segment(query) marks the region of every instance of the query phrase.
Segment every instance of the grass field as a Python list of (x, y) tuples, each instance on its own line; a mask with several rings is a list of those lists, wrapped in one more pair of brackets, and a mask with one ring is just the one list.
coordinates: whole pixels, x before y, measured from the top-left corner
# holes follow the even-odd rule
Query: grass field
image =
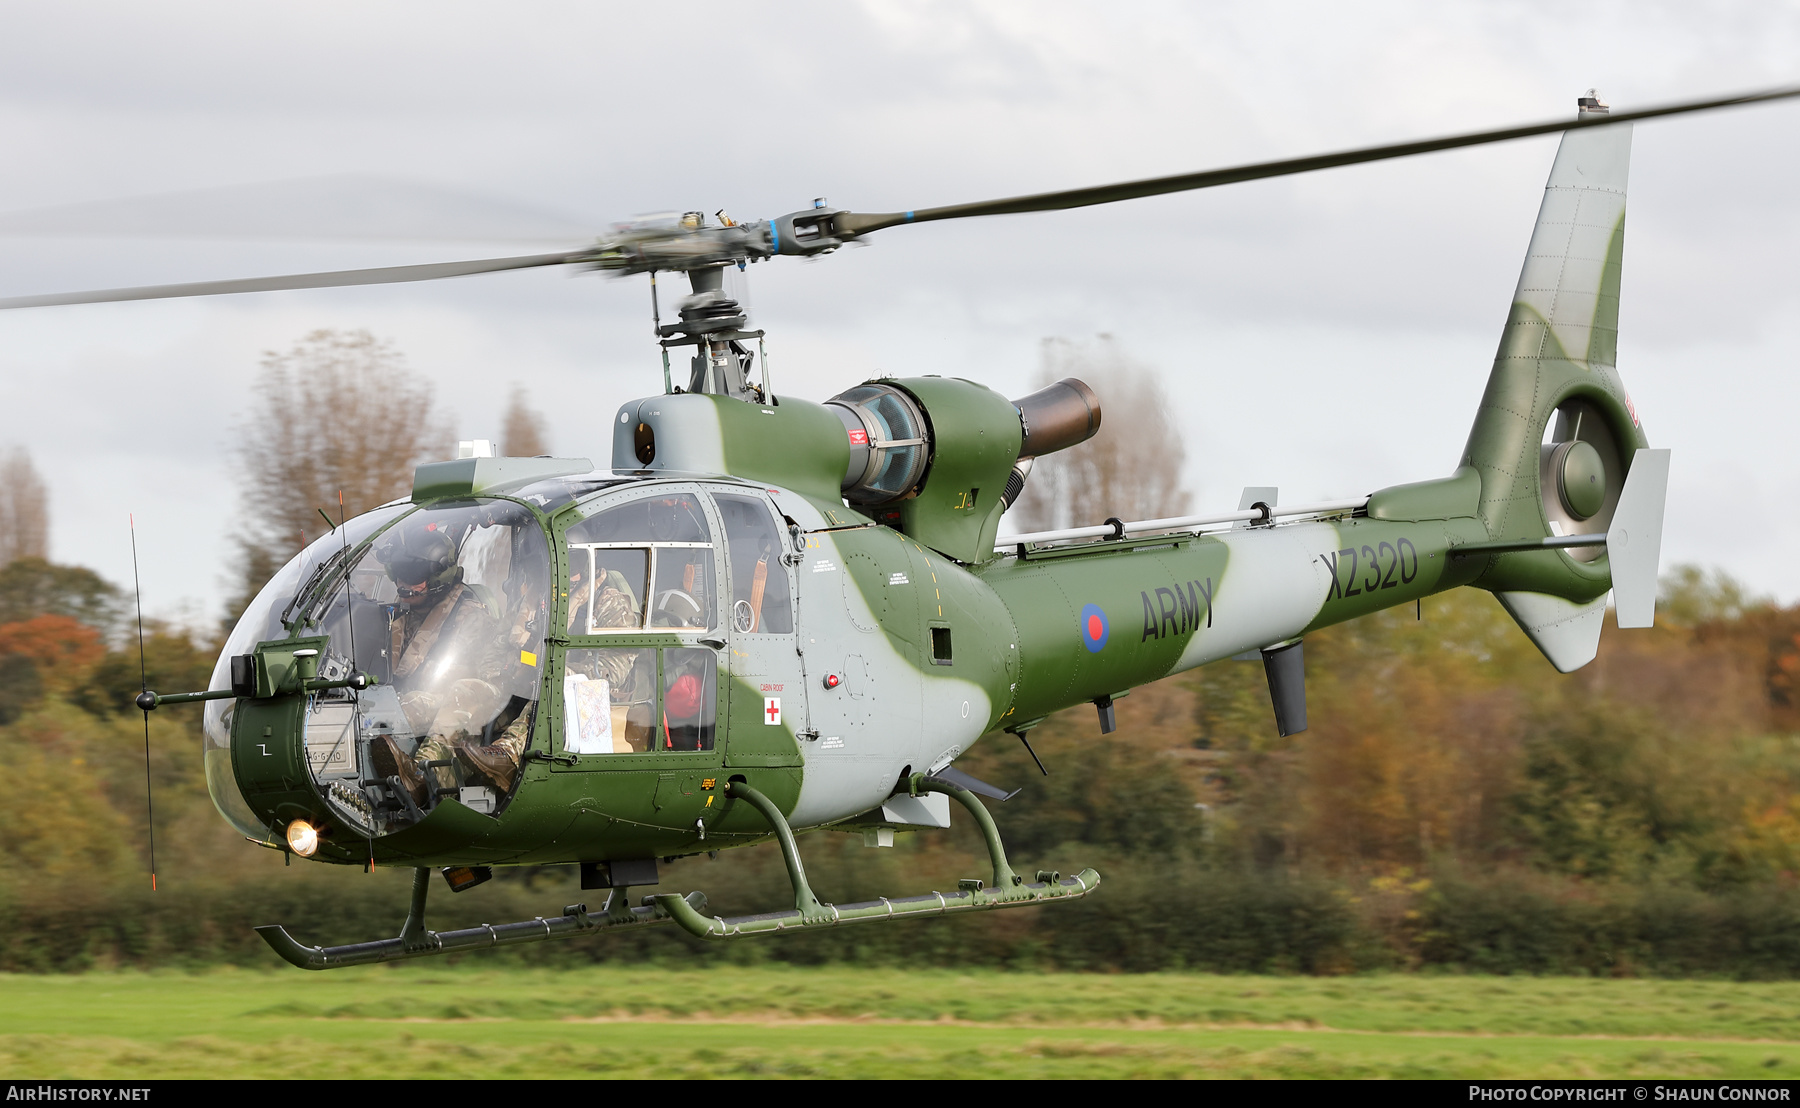
[(855, 967), (722, 966), (700, 970), (596, 967), (565, 971), (412, 966), (311, 973), (296, 971), (0, 976), (0, 1078), (293, 1077), (445, 1078), (614, 1076), (629, 1077), (1625, 1077), (1786, 1078), (1800, 1075), (1800, 983), (1398, 976), (1338, 978), (970, 973)]

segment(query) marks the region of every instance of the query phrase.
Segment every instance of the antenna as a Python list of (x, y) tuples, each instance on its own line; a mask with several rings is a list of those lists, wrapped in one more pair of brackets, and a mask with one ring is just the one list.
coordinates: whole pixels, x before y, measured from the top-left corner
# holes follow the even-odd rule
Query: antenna
[(1048, 771), (1030, 744), (1025, 733), (1023, 730), (1014, 733), (1024, 746), (1025, 749), (1044, 776), (1048, 776)]
[[(147, 817), (150, 858), (150, 871), (153, 893), (157, 887), (154, 841), (154, 820), (150, 750), (149, 710), (146, 706), (143, 710)], [(131, 537), (137, 622), (137, 631), (140, 656), (141, 700), (148, 696), (147, 677), (147, 664), (145, 656), (141, 598), (141, 585), (135, 541), (135, 523), (134, 514), (128, 514)]]
[[(337, 491), (339, 518), (336, 529), (340, 531), (345, 557), (345, 603), (350, 655), (350, 675), (359, 674), (356, 657), (357, 640), (354, 625), (355, 594), (354, 567), (348, 563), (348, 532), (345, 526), (346, 510), (343, 491), (340, 487)], [(358, 757), (358, 779), (366, 771), (362, 764), (363, 751), (357, 748), (362, 731), (361, 699), (359, 693), (352, 691), (354, 739), (352, 753)], [(373, 873), (375, 868), (371, 827), (364, 832), (368, 851), (368, 863), (366, 872)]]

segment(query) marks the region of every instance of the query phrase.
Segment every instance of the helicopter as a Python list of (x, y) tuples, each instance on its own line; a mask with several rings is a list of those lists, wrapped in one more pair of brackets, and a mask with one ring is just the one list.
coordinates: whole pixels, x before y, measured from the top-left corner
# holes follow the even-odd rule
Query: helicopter
[[(438, 279), (552, 265), (650, 277), (663, 391), (616, 406), (609, 458), (504, 458), (480, 441), (416, 470), (410, 495), (336, 524), (279, 569), (243, 611), (203, 692), (140, 694), (141, 710), (204, 703), (204, 773), (215, 807), (250, 842), (316, 863), (412, 868), (412, 899), (399, 936), (340, 946), (304, 945), (279, 924), (256, 929), (281, 958), (311, 971), (665, 924), (705, 940), (1060, 903), (1094, 894), (1099, 873), (1015, 870), (987, 804), (1016, 795), (957, 769), (955, 761), (985, 735), (1029, 736), (1052, 712), (1092, 703), (1102, 733), (1116, 729), (1115, 701), (1136, 686), (1227, 657), (1262, 661), (1280, 735), (1306, 730), (1304, 638), (1314, 630), (1465, 585), (1490, 592), (1560, 673), (1593, 660), (1610, 597), (1620, 628), (1652, 626), (1670, 452), (1652, 448), (1615, 365), (1631, 126), (1638, 120), (1800, 96), (1792, 87), (1616, 114), (1590, 89), (1571, 119), (981, 203), (871, 214), (825, 204), (757, 222), (695, 212), (623, 222), (590, 246), (554, 254), (10, 298), (2, 309)], [(1035, 461), (1089, 440), (1102, 425), (1101, 397), (1072, 377), (1013, 400), (971, 380), (928, 375), (869, 379), (818, 403), (774, 391), (760, 332), (724, 287), (724, 272), (781, 257), (822, 257), (875, 233), (909, 224), (1104, 204), (1558, 132), (1563, 135), (1468, 446), (1450, 474), (1336, 501), (1282, 504), (1275, 489), (1247, 488), (1235, 511), (999, 536), (1001, 517), (1025, 488)], [(808, 883), (795, 835), (830, 828), (890, 847), (897, 832), (949, 827), (953, 802), (978, 823), (992, 873), (945, 891), (834, 905)], [(582, 889), (607, 891), (598, 911), (573, 903), (554, 916), (440, 933), (424, 924), (433, 871), (459, 894), (513, 865), (577, 865)], [(784, 856), (795, 907), (746, 917), (709, 914), (704, 893), (657, 892), (660, 862), (774, 840)], [(663, 322), (656, 274), (684, 273), (690, 290)], [(678, 383), (670, 353), (692, 351)]]

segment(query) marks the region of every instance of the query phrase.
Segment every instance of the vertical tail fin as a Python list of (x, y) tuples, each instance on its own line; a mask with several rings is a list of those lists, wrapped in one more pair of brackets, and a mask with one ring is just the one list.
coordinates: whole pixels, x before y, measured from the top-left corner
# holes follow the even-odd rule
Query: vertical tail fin
[[(1490, 377), (1462, 460), (1481, 474), (1480, 516), (1493, 540), (1607, 532), (1634, 456), (1648, 444), (1615, 366), (1631, 127), (1590, 125), (1565, 133), (1556, 158)], [(1597, 609), (1613, 581), (1605, 547), (1492, 554), (1473, 584), (1497, 593), (1515, 594), (1509, 612), (1533, 607), (1535, 618), (1520, 625), (1554, 623), (1568, 628), (1567, 617), (1598, 641)], [(1542, 594), (1573, 606), (1553, 620), (1516, 594)], [(1560, 651), (1559, 669), (1593, 651), (1570, 643)], [(1591, 92), (1581, 103), (1583, 117), (1606, 111)]]

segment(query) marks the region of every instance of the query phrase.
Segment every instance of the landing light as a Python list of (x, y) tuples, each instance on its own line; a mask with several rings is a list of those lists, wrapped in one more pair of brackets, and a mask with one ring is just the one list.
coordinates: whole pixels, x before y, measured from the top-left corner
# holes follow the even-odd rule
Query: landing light
[(304, 819), (295, 819), (287, 825), (286, 836), (289, 847), (296, 853), (304, 857), (311, 857), (317, 850), (319, 843), (319, 834), (317, 828)]

